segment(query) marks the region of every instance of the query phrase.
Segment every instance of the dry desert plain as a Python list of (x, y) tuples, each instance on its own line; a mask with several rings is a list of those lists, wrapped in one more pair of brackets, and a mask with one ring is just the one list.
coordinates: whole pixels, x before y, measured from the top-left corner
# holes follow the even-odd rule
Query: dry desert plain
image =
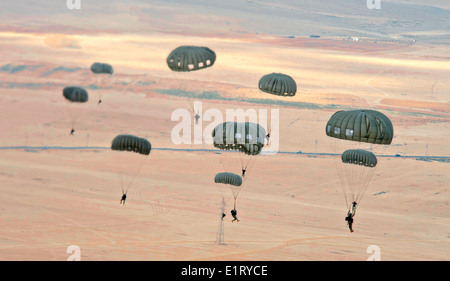
[[(47, 34), (2, 32), (1, 48), (9, 54), (1, 57), (0, 136), (0, 169), (0, 260), (66, 260), (70, 255), (66, 251), (70, 245), (80, 246), (82, 260), (365, 260), (369, 258), (368, 247), (374, 244), (380, 248), (382, 260), (449, 260), (450, 245), (449, 172), (450, 141), (449, 70), (448, 58), (440, 56), (448, 47), (423, 43), (355, 41), (338, 38), (282, 38), (266, 35), (215, 37), (157, 33), (148, 36), (108, 35), (77, 35), (84, 49), (50, 48)], [(222, 170), (221, 157), (211, 144), (174, 144), (170, 133), (178, 122), (171, 120), (172, 111), (182, 108), (190, 109), (192, 101), (203, 101), (203, 109), (275, 109), (279, 109), (279, 151), (284, 153), (257, 157), (237, 201), (240, 222), (231, 223), (232, 193), (226, 186), (214, 184), (214, 175)], [(372, 108), (387, 114), (394, 124), (395, 136), (391, 146), (382, 152), (386, 155), (399, 154), (403, 157), (380, 157), (376, 171), (355, 217), (354, 233), (349, 232), (344, 220), (347, 211), (335, 164), (337, 157), (323, 154), (333, 152), (325, 132), (326, 121), (337, 109)], [(148, 138), (154, 147), (129, 190), (126, 206), (119, 204), (121, 193), (119, 171), (137, 164), (120, 160), (108, 149), (114, 137), (122, 132)], [(216, 51), (217, 59), (214, 67), (191, 73), (176, 73), (169, 70), (165, 61), (167, 54), (178, 45), (200, 43)], [(257, 88), (259, 77), (270, 72), (289, 73), (298, 84), (297, 96), (286, 99), (262, 93)], [(91, 99), (84, 106), (72, 107), (62, 97), (62, 87), (78, 84), (88, 89)], [(93, 61), (108, 61), (116, 70), (112, 76), (99, 79), (90, 72), (89, 67)], [(216, 243), (222, 197), (227, 201), (223, 244)], [(413, 156), (446, 156), (438, 161)], [(117, 47), (102, 50), (102, 45), (109, 41)], [(73, 120), (76, 127), (75, 136), (69, 135)], [(104, 103), (96, 105), (100, 95)]]

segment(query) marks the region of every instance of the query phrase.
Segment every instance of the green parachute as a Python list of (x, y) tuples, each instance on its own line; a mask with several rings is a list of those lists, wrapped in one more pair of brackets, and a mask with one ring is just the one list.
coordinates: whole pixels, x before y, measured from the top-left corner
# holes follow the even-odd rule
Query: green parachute
[(117, 135), (112, 142), (111, 148), (112, 150), (121, 151), (127, 151), (134, 152), (145, 155), (149, 155), (151, 150), (151, 146), (150, 142), (146, 139), (137, 137), (132, 135)]
[(190, 46), (180, 46), (172, 51), (166, 59), (168, 67), (173, 71), (181, 72), (185, 72), (194, 71), (202, 69), (213, 66), (215, 62), (216, 58), (216, 54), (210, 49), (206, 47)]
[(66, 107), (70, 117), (72, 129), (72, 133), (74, 132), (77, 121), (82, 114), (81, 108), (85, 106), (84, 104), (88, 102), (89, 98), (88, 92), (82, 87), (71, 86), (63, 88), (63, 96), (67, 102)]
[(266, 134), (266, 132), (264, 128), (258, 124), (247, 122), (225, 122), (215, 127), (212, 133), (214, 147), (224, 150), (233, 150), (241, 152), (248, 155), (256, 155), (260, 154), (264, 145), (264, 141)]
[(389, 145), (392, 141), (394, 134), (392, 122), (387, 116), (380, 112), (373, 110), (352, 110), (350, 111), (339, 111), (332, 115), (326, 126), (326, 133), (329, 137), (352, 141), (376, 144)]
[(111, 150), (114, 154), (114, 162), (117, 167), (117, 172), (120, 177), (122, 192), (126, 194), (132, 186), (135, 179), (139, 173), (152, 148), (151, 143), (147, 139), (138, 137), (133, 135), (129, 135), (123, 134), (124, 135), (119, 135), (114, 138), (111, 145)]
[(359, 204), (374, 174), (377, 163), (377, 158), (372, 152), (360, 149), (351, 149), (343, 152), (341, 156), (342, 165), (341, 170), (343, 180), (342, 185), (345, 199), (348, 206), (350, 208), (351, 203), (356, 202)]
[(377, 164), (377, 158), (372, 152), (360, 149), (351, 149), (346, 151), (341, 155), (341, 157), (342, 163), (358, 165), (368, 167), (375, 167)]
[(297, 86), (295, 80), (291, 77), (285, 74), (277, 73), (272, 73), (263, 76), (259, 81), (258, 85), (260, 90), (267, 93), (280, 96), (295, 96), (297, 90)]
[(325, 130), (335, 153), (341, 153), (341, 162), (336, 164), (347, 206), (352, 210), (352, 202), (359, 204), (374, 174), (378, 161), (373, 151), (382, 154), (388, 145), (390, 145), (394, 136), (394, 130), (391, 120), (384, 114), (375, 110), (363, 109), (361, 110), (338, 111), (331, 116), (326, 125)]
[(92, 64), (90, 70), (95, 74), (113, 74), (113, 67), (109, 64), (96, 62)]
[(69, 87), (65, 87), (63, 90), (63, 95), (65, 98), (67, 100), (71, 102), (82, 103), (84, 103), (88, 101), (88, 92), (84, 89), (80, 87), (76, 87), (73, 86)]
[(219, 183), (226, 184), (239, 187), (240, 186), (242, 185), (242, 180), (241, 176), (238, 175), (233, 173), (225, 172), (220, 173), (216, 174), (215, 179), (215, 183)]
[(102, 101), (103, 91), (99, 89), (103, 83), (105, 79), (109, 79), (111, 75), (112, 75), (114, 71), (112, 66), (110, 64), (104, 63), (96, 62), (91, 65), (91, 70), (96, 76), (96, 80), (97, 88), (99, 91), (98, 96), (99, 100), (98, 104), (99, 106)]
[[(258, 124), (250, 122), (225, 122), (216, 126), (212, 133), (213, 143), (214, 147), (224, 151), (221, 154), (221, 162), (224, 169), (227, 173), (223, 173), (220, 177), (224, 180), (230, 180), (230, 186), (234, 199), (234, 206), (236, 206), (236, 201), (247, 177), (246, 172), (252, 168), (257, 156), (261, 154), (264, 144), (266, 133), (265, 129)], [(234, 172), (240, 173), (242, 170), (242, 177), (235, 174)], [(216, 175), (216, 183), (218, 180)]]

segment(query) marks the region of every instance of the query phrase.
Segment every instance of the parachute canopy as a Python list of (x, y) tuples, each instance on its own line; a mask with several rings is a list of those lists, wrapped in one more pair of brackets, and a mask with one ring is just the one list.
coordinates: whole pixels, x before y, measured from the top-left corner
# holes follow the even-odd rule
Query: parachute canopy
[(389, 145), (392, 141), (394, 134), (392, 122), (387, 116), (380, 112), (373, 110), (352, 110), (350, 111), (339, 111), (332, 115), (326, 126), (326, 132), (327, 136), (339, 139), (377, 144)]
[(264, 128), (258, 124), (247, 122), (225, 122), (215, 127), (212, 134), (214, 145), (216, 147), (223, 150), (234, 150), (242, 152), (248, 155), (256, 155), (260, 154), (263, 147), (266, 134), (266, 132)]
[(97, 62), (93, 63), (91, 67), (91, 71), (96, 74), (113, 74), (113, 69), (111, 65), (106, 63), (102, 63)]
[(297, 88), (295, 80), (289, 76), (284, 74), (278, 73), (274, 73), (265, 75), (260, 79), (259, 84), (259, 89), (264, 92), (275, 95), (284, 96), (293, 96), (296, 94)]
[(83, 103), (88, 101), (88, 92), (84, 89), (80, 87), (65, 87), (63, 90), (63, 96), (68, 100), (71, 102), (74, 102)]
[(372, 152), (360, 149), (349, 149), (351, 150), (346, 150), (341, 156), (342, 163), (360, 165), (360, 166), (371, 167), (375, 167), (377, 164), (377, 158)]
[(342, 163), (337, 166), (344, 197), (349, 210), (354, 210), (353, 202), (357, 202), (359, 204), (374, 174), (377, 163), (377, 158), (372, 152), (361, 149), (351, 149), (344, 151), (341, 156)]
[(132, 135), (119, 135), (114, 138), (111, 147), (112, 150), (122, 151), (126, 151), (135, 152), (144, 155), (149, 155), (151, 150), (151, 146), (150, 142), (146, 139), (137, 137)]
[(227, 172), (222, 172), (224, 173), (218, 173), (215, 177), (215, 183), (220, 183), (227, 184), (235, 186), (241, 186), (242, 182), (242, 177), (236, 174)]
[(210, 49), (206, 47), (188, 46), (180, 46), (172, 51), (167, 58), (167, 63), (170, 69), (174, 71), (182, 72), (193, 71), (209, 67), (213, 65), (216, 59), (216, 54)]

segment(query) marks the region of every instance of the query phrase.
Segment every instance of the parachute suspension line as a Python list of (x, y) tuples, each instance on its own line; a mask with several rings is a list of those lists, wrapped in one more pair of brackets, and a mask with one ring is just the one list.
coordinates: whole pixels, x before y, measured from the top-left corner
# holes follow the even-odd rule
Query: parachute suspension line
[(233, 158), (231, 160), (234, 165), (234, 170), (232, 171), (236, 171), (237, 174), (240, 174), (245, 165), (245, 162), (242, 157), (242, 153), (237, 151), (233, 151), (232, 154), (233, 154)]
[(236, 201), (239, 194), (244, 184), (243, 182), (241, 185), (242, 186), (231, 187), (232, 191), (235, 201)]
[(220, 151), (218, 158), (219, 156), (219, 162), (221, 165), (224, 171), (228, 172), (225, 165), (224, 161), (225, 157), (224, 153), (225, 153), (224, 151)]
[[(133, 184), (135, 179), (140, 172), (147, 158), (148, 157), (144, 157), (140, 162), (135, 172), (134, 172), (128, 177), (124, 174), (124, 172), (119, 172), (119, 176), (121, 185), (122, 192), (126, 195)], [(130, 160), (129, 159), (130, 155), (129, 156), (127, 152), (121, 151), (122, 152), (117, 152), (115, 153), (120, 153), (118, 159), (120, 163), (125, 163)], [(131, 180), (127, 180), (124, 178), (128, 178)]]
[(233, 198), (234, 196), (234, 202), (236, 202), (238, 194), (239, 194), (239, 190), (240, 188), (238, 187), (235, 189), (232, 188)]
[(347, 189), (348, 189), (347, 185), (344, 179), (345, 177), (344, 169), (338, 159), (335, 159), (335, 164), (337, 169), (340, 182), (341, 188), (343, 192), (345, 201), (347, 207), (349, 206)]
[(222, 159), (221, 158), (220, 162), (222, 166), (224, 171), (228, 172), (228, 171), (225, 166), (223, 159), (223, 157), (221, 157)]
[(124, 190), (124, 184), (123, 179), (121, 174), (120, 173), (120, 178), (122, 193), (125, 194), (126, 192)]
[(242, 170), (247, 169), (248, 163), (246, 163), (246, 155), (241, 155), (240, 157), (240, 161)]
[(365, 180), (366, 179), (361, 188), (360, 191), (357, 196), (357, 200), (358, 204), (360, 203), (363, 197), (368, 186), (371, 181), (372, 178), (375, 173), (376, 166), (374, 167), (366, 169), (369, 170), (373, 170), (371, 171), (367, 171), (365, 176)]
[(238, 196), (244, 185), (244, 178), (243, 181), (241, 185), (239, 186), (230, 186), (230, 188), (231, 188), (235, 203), (236, 201)]
[(76, 117), (74, 114), (72, 106), (71, 102), (66, 101), (65, 103), (66, 109), (69, 115), (71, 122), (72, 129), (75, 129)]
[(360, 197), (365, 189), (366, 189), (369, 183), (368, 178), (368, 177), (372, 171), (370, 170), (373, 168), (362, 166), (358, 168), (360, 168), (361, 172), (358, 173), (358, 177), (357, 179), (360, 186), (357, 186), (357, 190), (358, 192), (354, 195), (356, 196), (355, 201), (357, 201), (359, 202), (361, 198)]
[(129, 189), (130, 189), (133, 184), (133, 183), (143, 166), (147, 158), (148, 157), (144, 157), (144, 158), (139, 165), (137, 172), (134, 174), (131, 180), (131, 181), (126, 188), (125, 194), (126, 193), (127, 193)]
[[(224, 206), (227, 206), (230, 198), (227, 190), (227, 196), (224, 195), (224, 193), (222, 193), (222, 197), (224, 201)], [(224, 198), (227, 197), (227, 199)]]
[[(350, 177), (350, 181), (352, 188), (352, 202), (356, 202), (360, 199), (358, 197), (361, 190), (364, 187), (365, 183), (366, 176), (370, 169), (369, 167), (361, 166), (355, 166), (352, 170), (353, 173), (351, 179)], [(348, 164), (351, 165), (353, 164)]]
[(355, 168), (353, 167), (349, 167), (348, 168), (349, 164), (340, 163), (343, 174), (345, 178), (344, 184), (346, 191), (348, 191), (351, 197), (346, 197), (353, 202), (354, 200), (354, 195), (353, 197), (354, 192), (352, 186), (353, 188), (352, 181), (352, 168)]
[[(358, 187), (358, 183), (360, 183), (359, 178), (360, 173), (358, 171), (360, 167), (356, 166), (358, 167), (349, 167), (350, 169), (350, 173), (347, 173), (348, 177), (347, 182), (349, 183), (349, 187), (351, 196), (351, 202), (355, 202), (355, 194), (357, 191)], [(356, 184), (353, 182), (356, 178)], [(350, 164), (343, 164), (346, 165), (352, 165)], [(356, 176), (355, 174), (356, 172)]]
[[(364, 195), (366, 190), (374, 175), (375, 175), (376, 169), (378, 166), (379, 162), (378, 160), (377, 166), (366, 169), (366, 173), (363, 177), (363, 182), (362, 187), (357, 197), (358, 203), (361, 201)], [(371, 151), (380, 155), (384, 155), (387, 148), (387, 146), (385, 145), (377, 146), (375, 147), (371, 145), (370, 150)]]
[[(346, 184), (344, 178), (344, 174), (342, 165), (340, 162), (340, 158), (339, 156), (335, 156), (334, 162), (337, 172), (338, 175), (341, 188), (344, 194), (344, 196), (346, 207), (349, 207), (347, 191)], [(334, 154), (338, 154), (338, 145), (337, 141), (330, 141), (329, 144)]]
[(240, 169), (242, 169), (242, 164), (241, 166), (240, 161), (238, 161), (240, 157), (239, 152), (233, 151), (232, 150), (230, 151), (225, 152), (228, 153), (229, 157), (228, 163), (231, 163), (231, 172), (237, 171), (237, 173), (240, 173)]
[(102, 84), (103, 80), (102, 82), (102, 78), (99, 74), (95, 74), (97, 75), (96, 83), (97, 89), (96, 88), (98, 99), (102, 99), (102, 92), (103, 92), (101, 88)]
[(241, 152), (240, 157), (240, 161), (242, 170), (243, 169), (247, 169), (250, 165), (252, 159), (251, 155), (243, 154)]
[[(97, 90), (96, 88), (97, 95), (99, 100), (101, 100), (103, 96), (103, 91), (101, 87), (104, 81), (107, 77), (104, 76), (104, 74), (94, 74), (97, 76), (96, 79), (96, 84)], [(111, 77), (111, 75), (108, 76)]]
[[(355, 200), (353, 201), (360, 203), (361, 199), (362, 199), (362, 195), (363, 195), (369, 183), (366, 178), (365, 178), (366, 180), (359, 180), (358, 182), (359, 186), (359, 190), (355, 195)], [(369, 171), (368, 171), (364, 173), (361, 173), (366, 177), (369, 175), (367, 175)], [(371, 168), (367, 168), (368, 170)]]
[[(122, 172), (118, 172), (120, 181), (121, 189), (123, 194), (127, 193), (127, 191), (125, 187), (125, 183), (124, 176)], [(122, 158), (124, 157), (118, 157), (121, 159), (120, 163), (124, 162)], [(115, 152), (118, 153), (123, 153), (121, 152)]]
[(237, 169), (237, 162), (236, 164), (234, 160), (233, 162), (235, 156), (233, 151), (226, 150), (222, 150), (221, 152), (220, 150), (220, 162), (223, 168), (223, 170), (227, 172), (231, 172)]
[(369, 168), (362, 166), (356, 166), (353, 164), (342, 164), (347, 166), (349, 167), (345, 167), (350, 170), (349, 176), (347, 180), (348, 180), (349, 186), (351, 192), (352, 198), (352, 203), (357, 201), (359, 200), (358, 196), (360, 191), (363, 187), (364, 183), (364, 176), (366, 172)]
[[(259, 156), (250, 156), (248, 162), (247, 166), (248, 166), (247, 170), (249, 170), (253, 171), (253, 169)], [(245, 176), (243, 179), (244, 183), (245, 182), (247, 178)], [(245, 172), (248, 173), (248, 172), (249, 171)]]

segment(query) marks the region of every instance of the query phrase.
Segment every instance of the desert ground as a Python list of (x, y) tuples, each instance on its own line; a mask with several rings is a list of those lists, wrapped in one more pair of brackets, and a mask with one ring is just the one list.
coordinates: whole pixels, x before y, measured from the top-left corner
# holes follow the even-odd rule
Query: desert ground
[[(75, 29), (73, 14), (60, 16), (68, 20), (59, 27), (55, 14), (37, 23), (22, 26), (19, 20), (2, 24), (0, 47), (0, 260), (68, 260), (68, 246), (75, 245), (81, 249), (81, 260), (241, 260), (245, 261), (366, 260), (373, 254), (367, 249), (373, 245), (379, 247), (381, 260), (449, 260), (450, 246), (449, 170), (450, 144), (450, 66), (445, 36), (430, 28), (405, 39), (387, 39), (358, 27), (361, 40), (351, 40), (348, 34), (331, 36), (335, 30), (318, 25), (316, 31), (326, 36), (312, 38), (305, 34), (289, 38), (277, 35), (268, 27), (257, 33), (243, 18), (248, 10), (234, 16), (205, 18), (186, 12), (183, 17), (164, 20), (163, 16), (151, 20), (137, 4), (121, 7), (118, 18), (129, 22), (130, 33), (124, 32), (126, 27), (116, 22), (103, 31), (87, 29), (95, 22), (90, 15)], [(226, 168), (240, 174), (239, 168), (209, 143), (175, 144), (171, 134), (178, 121), (171, 121), (172, 113), (178, 109), (192, 110), (193, 101), (202, 101), (202, 110), (217, 109), (225, 115), (227, 109), (279, 110), (278, 129), (272, 132), (279, 145), (277, 154), (256, 156), (237, 200), (239, 222), (231, 222), (232, 192), (227, 186), (214, 183), (214, 176)], [(355, 216), (354, 233), (350, 233), (344, 219), (347, 211), (336, 165), (339, 159), (330, 139), (325, 133), (325, 124), (335, 111), (370, 107), (385, 113), (393, 123), (395, 136), (391, 145), (383, 149), (375, 173)], [(215, 51), (218, 58), (212, 67), (188, 73), (173, 72), (167, 67), (166, 56), (179, 45), (203, 45)], [(153, 144), (149, 157), (122, 158), (109, 149), (112, 139), (119, 134), (131, 134), (146, 138)], [(294, 98), (279, 97), (258, 91), (258, 82), (261, 76), (273, 72), (287, 73), (295, 79), (298, 89)], [(62, 96), (62, 88), (73, 85), (83, 86), (89, 93), (89, 102), (81, 105), (69, 104)], [(102, 76), (92, 74), (89, 67), (95, 61), (112, 63), (115, 74)], [(205, 24), (194, 24), (181, 31), (176, 31), (183, 21), (192, 22), (191, 17), (209, 22), (215, 33)], [(222, 243), (217, 243), (223, 199), (226, 203)], [(131, 183), (125, 205), (120, 204), (122, 179)], [(139, 32), (139, 22), (154, 26), (153, 32)], [(203, 121), (200, 130), (207, 136), (211, 134), (204, 130), (210, 122)], [(443, 3), (434, 5), (448, 11)], [(73, 125), (76, 130), (73, 136), (69, 134)]]

